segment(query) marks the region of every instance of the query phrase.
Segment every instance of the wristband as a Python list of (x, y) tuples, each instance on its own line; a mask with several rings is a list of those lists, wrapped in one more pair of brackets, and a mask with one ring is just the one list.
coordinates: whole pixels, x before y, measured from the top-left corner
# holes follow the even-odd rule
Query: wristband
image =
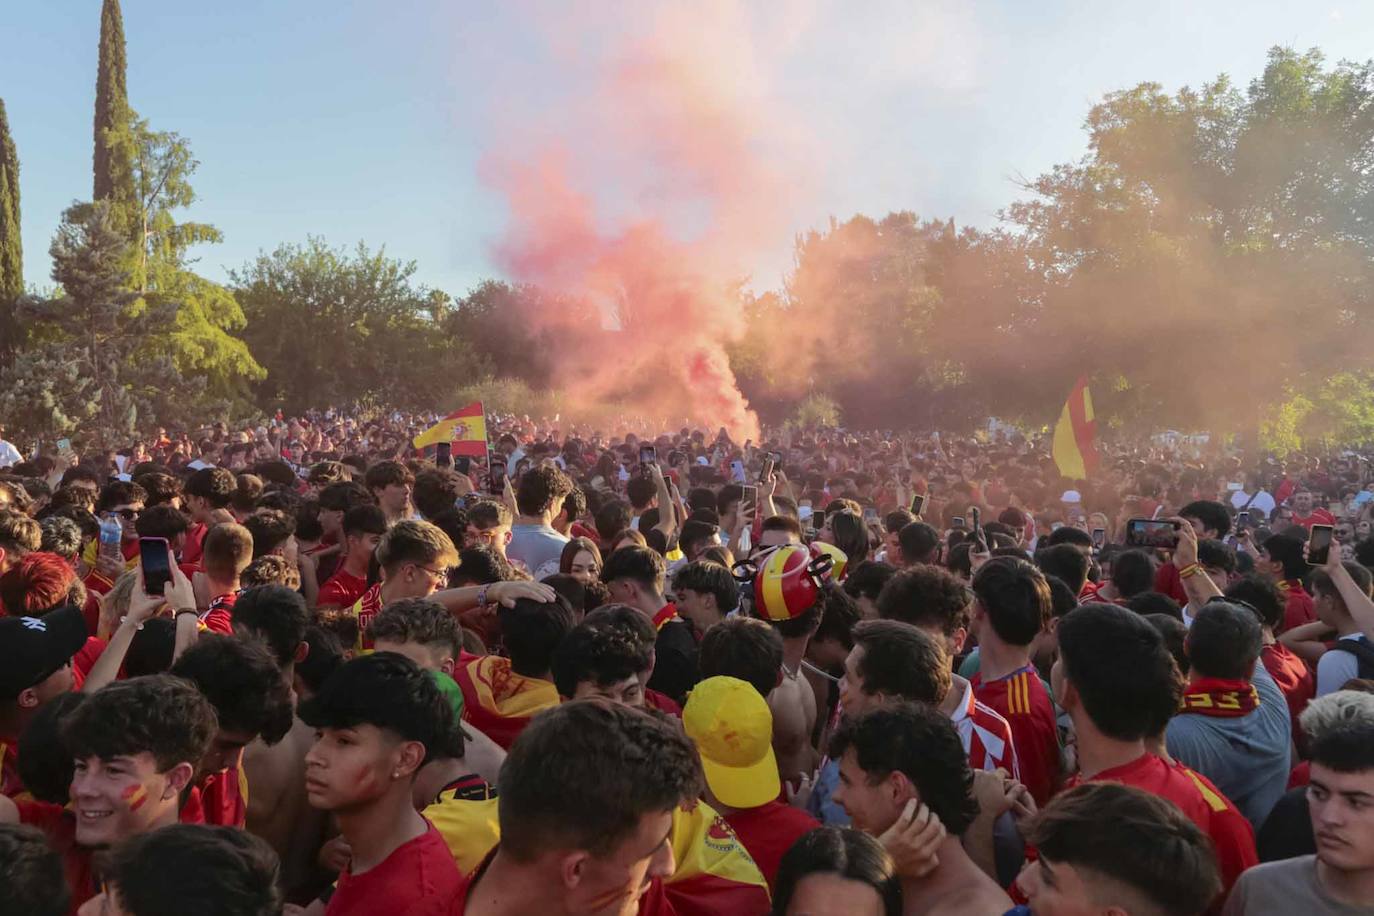
[(489, 585), (482, 585), (479, 589), (477, 596), (477, 604), (479, 609), (485, 609), (488, 603), (487, 598)]
[(182, 615), (191, 614), (199, 617), (199, 611), (194, 608), (179, 608), (174, 613), (174, 619), (180, 618)]
[(1179, 572), (1180, 578), (1184, 579), (1194, 577), (1202, 572), (1202, 566), (1198, 563), (1192, 563), (1182, 568)]

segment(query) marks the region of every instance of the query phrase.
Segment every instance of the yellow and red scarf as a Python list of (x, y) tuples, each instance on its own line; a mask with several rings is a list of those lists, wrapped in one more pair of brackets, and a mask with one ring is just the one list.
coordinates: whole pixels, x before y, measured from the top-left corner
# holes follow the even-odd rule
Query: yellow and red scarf
[(1204, 678), (1193, 679), (1186, 689), (1180, 705), (1180, 712), (1197, 714), (1211, 717), (1232, 718), (1243, 717), (1258, 708), (1260, 701), (1257, 691), (1250, 681), (1242, 679)]

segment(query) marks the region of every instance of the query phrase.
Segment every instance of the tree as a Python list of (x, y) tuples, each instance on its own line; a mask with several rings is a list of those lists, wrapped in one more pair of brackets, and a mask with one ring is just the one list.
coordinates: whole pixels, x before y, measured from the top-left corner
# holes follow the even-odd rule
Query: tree
[(50, 248), (54, 263), (52, 277), (61, 287), (62, 295), (52, 300), (26, 300), (22, 317), (32, 325), (35, 343), (21, 352), (0, 380), (0, 413), (12, 418), (16, 427), (28, 435), (53, 437), (79, 431), (100, 448), (127, 441), (141, 417), (157, 416), (159, 423), (187, 419), (187, 406), (196, 402), (198, 387), (195, 382), (181, 377), (169, 359), (140, 357), (142, 346), (170, 316), (163, 311), (146, 308), (136, 313), (130, 308), (138, 294), (128, 291), (128, 242), (115, 223), (108, 201), (69, 209)]
[(131, 150), (125, 138), (132, 119), (127, 96), (126, 49), (119, 0), (103, 0), (102, 9), (94, 121), (93, 200), (99, 201), (110, 200), (116, 205), (112, 213), (117, 220), (125, 220), (127, 213), (123, 208), (132, 206), (135, 196)]
[(19, 343), (20, 328), (15, 319), (15, 309), (24, 289), (20, 211), (19, 163), (15, 144), (10, 133), (4, 101), (0, 98), (0, 371), (6, 366)]
[(477, 357), (465, 343), (447, 332), (447, 299), (413, 283), (414, 263), (395, 260), (360, 243), (353, 252), (329, 247), (322, 239), (313, 236), (303, 245), (284, 244), (230, 274), (247, 319), (244, 336), (253, 354), (268, 369), (265, 381), (256, 387), (261, 400), (296, 410), (328, 404), (340, 405), (376, 398), (392, 407), (429, 409), (444, 405), (447, 396), (463, 384), (485, 376), (490, 365)]

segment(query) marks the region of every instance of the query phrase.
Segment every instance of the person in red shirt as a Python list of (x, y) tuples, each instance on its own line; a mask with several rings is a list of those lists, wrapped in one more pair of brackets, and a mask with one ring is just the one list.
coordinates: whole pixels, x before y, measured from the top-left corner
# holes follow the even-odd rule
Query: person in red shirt
[(1313, 493), (1305, 488), (1299, 488), (1293, 494), (1291, 501), (1293, 512), (1292, 524), (1299, 525), (1310, 532), (1314, 525), (1323, 525), (1334, 526), (1336, 521), (1331, 512), (1326, 509), (1316, 505)]
[[(501, 771), (498, 795), (501, 841), (461, 889), (450, 916), (482, 916), (568, 912), (653, 916), (674, 912), (667, 905), (662, 882), (674, 871), (674, 853), (670, 841), (677, 809), (698, 804), (704, 785), (702, 766), (694, 746), (675, 723), (617, 703), (585, 699), (566, 703), (540, 716), (517, 740)], [(766, 897), (759, 908), (747, 911), (755, 916), (767, 911)]]
[(1210, 839), (1173, 804), (1135, 787), (1109, 783), (1086, 783), (1058, 795), (1035, 821), (1028, 839), (1038, 855), (1024, 867), (1016, 882), (1029, 899), (1031, 914), (1108, 913), (1167, 913), (1173, 916), (1200, 916), (1217, 897), (1221, 887)]
[(31, 801), (18, 804), (0, 798), (0, 823), (21, 819), (44, 830), (52, 846), (63, 856), (64, 869), (76, 908), (100, 892), (92, 861), (97, 850), (178, 822), (181, 794), (191, 782), (197, 761), (203, 757), (217, 728), (214, 709), (193, 685), (170, 675), (151, 675), (114, 683), (92, 694), (69, 714), (62, 733), (75, 761), (68, 808)]
[(0, 617), (0, 796), (19, 797), (25, 790), (18, 769), (18, 744), (21, 734), (45, 704), (70, 692), (73, 686), (72, 658), (86, 641), (85, 624), (79, 608), (69, 605), (39, 617)]
[(232, 609), (241, 586), (240, 577), (252, 560), (253, 544), (252, 536), (246, 528), (235, 523), (222, 523), (214, 526), (206, 536), (202, 560), (204, 569), (206, 606), (200, 617), (201, 627), (212, 632), (232, 634)]
[[(1231, 530), (1232, 525), (1230, 514), (1222, 503), (1211, 500), (1198, 500), (1184, 506), (1179, 512), (1179, 516), (1190, 523), (1200, 540), (1224, 540)], [(1182, 606), (1187, 606), (1188, 596), (1183, 587), (1178, 568), (1172, 558), (1157, 570), (1153, 589), (1171, 597)]]
[(1289, 648), (1276, 640), (1275, 629), (1282, 626), (1285, 607), (1283, 595), (1271, 581), (1257, 574), (1250, 574), (1235, 581), (1225, 588), (1225, 596), (1233, 603), (1238, 603), (1250, 608), (1256, 613), (1262, 625), (1263, 643), (1261, 650), (1261, 661), (1284, 695), (1290, 713), (1292, 733), (1295, 737), (1300, 735), (1298, 718), (1307, 704), (1315, 697), (1316, 680), (1313, 672), (1306, 662)]
[(377, 546), (387, 529), (385, 516), (376, 505), (364, 504), (350, 509), (344, 516), (343, 527), (345, 554), (334, 575), (320, 587), (317, 604), (321, 608), (337, 607), (341, 608), (352, 607), (368, 589), (367, 575)]
[(1135, 786), (1171, 801), (1212, 840), (1221, 872), (1222, 890), (1226, 892), (1244, 870), (1258, 862), (1252, 826), (1239, 810), (1202, 775), (1147, 751), (1146, 741), (1158, 735), (1179, 707), (1182, 692), (1176, 665), (1158, 631), (1140, 615), (1115, 605), (1088, 604), (1062, 617), (1058, 627), (1060, 655), (1051, 672), (1054, 693), (1074, 724), (1079, 771), (1067, 784), (1110, 781)]
[(326, 916), (368, 916), (379, 913), (403, 913), (424, 916), (448, 913), (463, 879), (440, 833), (413, 807), (413, 784), (432, 747), (454, 756), (462, 756), (458, 728), (449, 705), (430, 676), (410, 660), (394, 653), (375, 653), (346, 662), (325, 680), (318, 694), (300, 705), (300, 717), (317, 730), (317, 739), (307, 755), (305, 786), (310, 806), (333, 814), (351, 856), (326, 904)]
[(206, 635), (185, 651), (174, 663), (169, 672), (196, 685), (217, 710), (218, 728), (208, 752), (198, 763), (188, 804), (200, 804), (204, 823), (242, 828), (246, 822), (247, 800), (242, 777), (243, 748), (259, 737), (269, 746), (281, 740), (292, 727), (293, 709), (290, 691), (269, 649), (257, 642), (231, 636)]
[(263, 840), (244, 831), (212, 826), (179, 824), (134, 836), (113, 849), (102, 870), (102, 891), (79, 909), (78, 916), (150, 916), (163, 913), (234, 914), (241, 916), (272, 916), (281, 912), (282, 901), (277, 882), (279, 863), (276, 855)]
[(813, 817), (779, 799), (782, 793), (777, 761), (772, 750), (772, 715), (763, 697), (747, 682), (733, 677), (715, 676), (697, 683), (683, 711), (683, 727), (699, 751), (707, 783), (703, 798), (728, 823), (763, 874), (772, 890), (782, 857), (796, 840), (821, 824)]
[(191, 524), (181, 556), (181, 563), (194, 567), (200, 563), (203, 550), (203, 542), (210, 528), (218, 522), (227, 520), (225, 516), (238, 484), (233, 473), (225, 469), (213, 467), (198, 469), (188, 478), (183, 491), (183, 500), (191, 518)]
[(1281, 633), (1316, 620), (1315, 604), (1313, 598), (1304, 588), (1302, 579), (1310, 569), (1304, 555), (1305, 542), (1292, 535), (1280, 533), (1272, 535), (1264, 542), (1256, 568), (1277, 582), (1277, 586), (1285, 601), (1285, 605)]
[(976, 699), (1002, 716), (1009, 724), (1021, 779), (1039, 805), (1046, 803), (1060, 779), (1060, 751), (1054, 706), (1029, 657), (1031, 643), (1047, 626), (1052, 606), (1050, 590), (1043, 573), (1029, 562), (1011, 557), (996, 557), (982, 565), (972, 581), (975, 597), (972, 624), (980, 649), (980, 670), (970, 679)]

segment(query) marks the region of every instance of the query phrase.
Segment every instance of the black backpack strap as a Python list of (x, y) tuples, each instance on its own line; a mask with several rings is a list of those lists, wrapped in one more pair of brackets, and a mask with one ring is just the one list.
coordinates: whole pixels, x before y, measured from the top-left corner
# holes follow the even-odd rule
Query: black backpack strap
[(1365, 678), (1374, 673), (1374, 648), (1364, 639), (1353, 640), (1349, 639), (1342, 639), (1337, 641), (1333, 649), (1339, 651), (1345, 651), (1355, 656), (1359, 663), (1359, 676)]

